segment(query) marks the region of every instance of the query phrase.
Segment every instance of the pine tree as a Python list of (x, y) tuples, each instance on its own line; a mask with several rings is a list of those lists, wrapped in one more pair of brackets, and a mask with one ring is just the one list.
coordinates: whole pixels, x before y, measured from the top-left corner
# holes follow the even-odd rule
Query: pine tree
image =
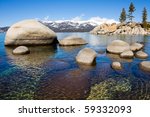
[(146, 30), (147, 26), (147, 10), (144, 6), (142, 17), (143, 28), (145, 28)]
[(129, 7), (129, 12), (128, 17), (131, 23), (133, 21), (134, 15), (133, 17), (133, 12), (136, 10), (133, 3), (131, 2), (130, 6)]
[(121, 14), (120, 13), (120, 18), (119, 19), (121, 23), (126, 22), (126, 12), (124, 8), (123, 7)]

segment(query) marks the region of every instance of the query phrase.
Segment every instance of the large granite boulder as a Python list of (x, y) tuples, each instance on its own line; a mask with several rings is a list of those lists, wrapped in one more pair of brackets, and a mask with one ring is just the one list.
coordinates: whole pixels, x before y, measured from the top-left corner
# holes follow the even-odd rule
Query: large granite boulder
[(150, 72), (150, 61), (144, 61), (140, 63), (140, 67), (142, 70)]
[(111, 53), (117, 54), (121, 54), (121, 53), (130, 49), (130, 47), (128, 43), (121, 40), (115, 40), (111, 42), (107, 47), (107, 51)]
[(133, 51), (137, 51), (143, 48), (144, 45), (139, 43), (133, 43), (130, 47), (131, 50)]
[(122, 53), (120, 55), (121, 58), (133, 58), (134, 57), (134, 53), (130, 50), (126, 50), (128, 51), (125, 51)]
[(87, 44), (87, 42), (83, 39), (79, 37), (73, 36), (69, 36), (61, 40), (59, 40), (59, 44), (64, 46), (68, 46), (81, 45)]
[(13, 50), (13, 54), (20, 55), (26, 54), (30, 53), (29, 49), (25, 46), (20, 46), (18, 47)]
[(113, 69), (117, 70), (121, 70), (122, 68), (121, 63), (119, 62), (113, 62), (111, 66), (112, 66)]
[(136, 52), (135, 56), (138, 58), (142, 59), (146, 59), (148, 56), (148, 54), (142, 51), (137, 51), (139, 52)]
[(76, 57), (76, 61), (79, 63), (90, 65), (92, 65), (95, 61), (95, 60), (97, 53), (93, 50), (89, 48), (85, 48), (81, 50), (80, 50)]
[(35, 20), (24, 20), (22, 21), (21, 21), (11, 26), (8, 30), (6, 34), (5, 43), (5, 45), (44, 45), (51, 44), (56, 41), (56, 37), (57, 39), (55, 32), (54, 32), (50, 29), (41, 23)]

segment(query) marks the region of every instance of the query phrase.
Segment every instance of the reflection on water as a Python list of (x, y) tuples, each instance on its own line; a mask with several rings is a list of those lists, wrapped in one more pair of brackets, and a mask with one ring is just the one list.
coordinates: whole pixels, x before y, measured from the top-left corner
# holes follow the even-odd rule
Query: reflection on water
[(132, 62), (134, 60), (132, 59), (120, 58), (120, 56), (115, 54), (107, 53), (107, 55), (114, 63), (115, 61), (122, 62)]
[[(92, 35), (88, 33), (57, 33), (58, 39), (62, 39), (67, 36), (73, 35), (81, 37), (89, 42), (87, 45), (77, 46), (70, 46), (68, 47), (56, 45), (57, 46), (41, 46), (29, 47), (31, 53), (27, 55), (13, 55), (12, 51), (15, 47), (4, 47), (4, 40), (5, 34), (0, 33), (0, 99), (85, 99), (89, 96), (91, 88), (97, 84), (101, 83), (99, 88), (103, 87), (103, 82), (105, 87), (110, 85), (106, 83), (111, 79), (115, 84), (117, 88), (128, 88), (123, 84), (119, 85), (120, 81), (121, 83), (126, 79), (130, 85), (131, 90), (128, 90), (125, 94), (121, 91), (117, 89), (115, 95), (113, 95), (113, 99), (150, 99), (150, 73), (144, 72), (139, 69), (139, 64), (142, 60), (137, 58), (129, 59), (122, 59), (117, 55), (113, 55), (106, 52), (106, 46), (112, 41), (116, 39), (120, 39), (125, 41), (129, 43), (139, 42), (145, 45), (143, 49), (146, 52), (150, 55), (150, 36), (127, 36), (123, 35), (113, 36), (106, 36), (104, 35), (100, 36)], [(95, 50), (98, 54), (96, 60), (96, 65), (92, 66), (87, 66), (76, 63), (75, 58), (77, 54), (81, 49), (86, 47), (89, 47)], [(117, 61), (122, 62), (123, 70), (117, 71), (111, 68), (111, 61)], [(150, 56), (148, 58), (144, 60), (150, 60)]]
[(40, 46), (36, 47), (29, 47), (30, 51), (30, 54), (22, 55), (13, 55), (12, 52), (14, 48), (15, 47), (8, 47), (4, 48), (6, 49), (7, 56), (10, 61), (8, 61), (12, 64), (14, 64), (21, 67), (33, 66), (37, 66), (42, 64), (49, 59), (49, 56), (54, 56), (56, 47), (52, 46)]

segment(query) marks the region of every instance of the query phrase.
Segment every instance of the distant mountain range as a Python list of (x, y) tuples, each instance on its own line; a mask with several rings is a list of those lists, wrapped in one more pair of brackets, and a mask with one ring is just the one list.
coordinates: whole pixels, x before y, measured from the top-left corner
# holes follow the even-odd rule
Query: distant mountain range
[(57, 32), (88, 32), (92, 30), (97, 26), (104, 23), (108, 23), (110, 24), (116, 22), (114, 23), (118, 23), (112, 19), (108, 19), (96, 17), (94, 17), (88, 20), (66, 20), (50, 21), (46, 20), (44, 21), (40, 21), (54, 31)]
[(98, 25), (92, 24), (89, 22), (85, 23), (81, 23), (69, 21), (63, 21), (61, 22), (42, 22), (43, 24), (47, 26), (51, 29), (56, 32), (89, 32), (90, 31)]
[[(116, 22), (113, 20), (102, 19), (94, 18), (96, 19), (92, 19), (84, 21), (67, 20), (63, 20), (53, 21), (44, 20), (40, 21), (42, 23), (47, 26), (51, 29), (56, 32), (88, 32), (92, 30), (97, 26), (104, 23), (111, 23), (109, 24)], [(5, 32), (7, 31), (9, 27), (3, 27), (1, 28), (0, 26), (0, 32)]]
[(0, 27), (0, 33), (5, 32), (7, 31), (9, 27)]

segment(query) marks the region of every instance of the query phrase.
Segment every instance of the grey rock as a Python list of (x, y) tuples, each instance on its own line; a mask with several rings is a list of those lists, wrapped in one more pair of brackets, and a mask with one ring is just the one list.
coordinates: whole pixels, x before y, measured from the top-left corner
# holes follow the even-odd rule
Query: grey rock
[(120, 55), (121, 58), (133, 58), (134, 57), (134, 53), (130, 50), (126, 50), (128, 51), (125, 51), (122, 53)]
[(150, 72), (150, 61), (144, 61), (140, 63), (140, 67), (142, 70)]
[(68, 46), (81, 45), (87, 44), (87, 42), (83, 39), (79, 37), (74, 36), (70, 36), (68, 37), (67, 37), (61, 40), (59, 40), (59, 44), (64, 46)]
[(137, 51), (135, 55), (137, 58), (146, 59), (148, 56), (148, 54), (142, 51), (138, 51), (138, 53)]
[(80, 50), (76, 57), (76, 61), (79, 63), (83, 64), (90, 65), (94, 64), (96, 56), (97, 56), (97, 54), (93, 49), (87, 48), (83, 48), (85, 49)]
[(107, 47), (107, 51), (111, 53), (117, 54), (121, 54), (121, 53), (130, 49), (130, 47), (128, 43), (121, 40), (115, 40), (111, 42)]
[(113, 62), (112, 64), (112, 68), (116, 70), (121, 70), (122, 68), (121, 63), (119, 62)]
[(143, 48), (144, 45), (139, 43), (135, 43), (131, 45), (130, 48), (132, 51), (137, 51)]
[(18, 47), (13, 50), (13, 54), (20, 55), (26, 54), (30, 53), (29, 49), (25, 46), (20, 46)]
[(6, 34), (5, 43), (5, 45), (43, 45), (52, 44), (55, 40), (56, 42), (56, 37), (57, 39), (55, 32), (50, 29), (44, 25), (39, 22), (35, 20), (25, 20), (21, 21), (11, 26), (8, 30)]

